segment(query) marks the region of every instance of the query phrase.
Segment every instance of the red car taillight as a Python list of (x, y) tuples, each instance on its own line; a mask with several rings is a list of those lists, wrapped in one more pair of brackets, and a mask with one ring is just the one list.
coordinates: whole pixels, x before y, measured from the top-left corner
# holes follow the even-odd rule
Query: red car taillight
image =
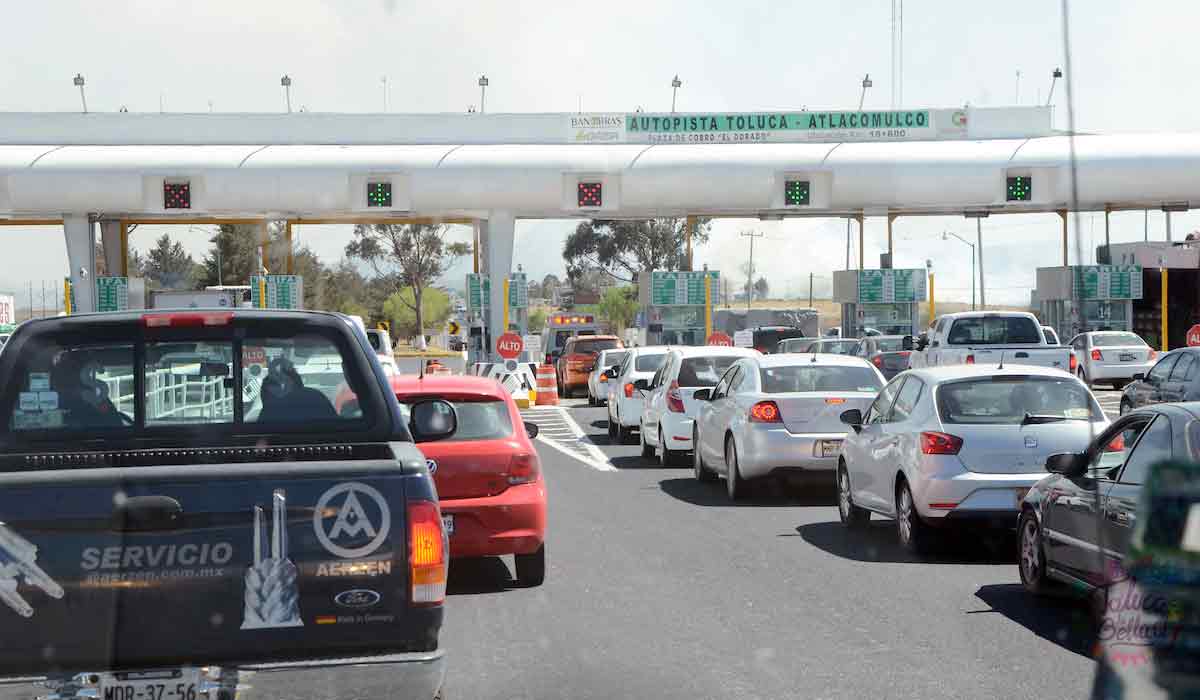
[(1095, 361), (1099, 361), (1103, 360), (1102, 352), (1098, 349), (1093, 349), (1091, 352), (1091, 359)]
[(1072, 352), (1069, 359), (1069, 369), (1073, 372), (1077, 370), (1078, 366), (1078, 359), (1076, 355)]
[(420, 606), (437, 605), (443, 603), (445, 598), (448, 564), (442, 520), (437, 503), (427, 501), (413, 501), (408, 504), (409, 530), (409, 550), (411, 590), (411, 604)]
[(781, 422), (780, 410), (774, 401), (760, 401), (752, 406), (750, 411), (749, 418), (750, 422), (769, 423), (777, 423)]
[(872, 363), (878, 368), (883, 368), (883, 357), (880, 355), (876, 355), (872, 357)]
[(626, 383), (623, 388), (624, 392), (626, 398), (632, 398), (634, 390), (634, 385), (631, 383)]
[(920, 437), (922, 454), (931, 455), (957, 455), (962, 446), (963, 440), (956, 436), (938, 432), (921, 432)]
[(968, 354), (965, 359), (965, 364), (975, 364), (975, 356), (972, 354)]
[(524, 453), (515, 454), (510, 463), (508, 481), (510, 485), (530, 483), (536, 480), (540, 472), (540, 463), (536, 454)]
[(682, 399), (677, 381), (673, 381), (666, 394), (666, 403), (667, 407), (670, 412), (681, 413), (685, 413), (685, 406)]

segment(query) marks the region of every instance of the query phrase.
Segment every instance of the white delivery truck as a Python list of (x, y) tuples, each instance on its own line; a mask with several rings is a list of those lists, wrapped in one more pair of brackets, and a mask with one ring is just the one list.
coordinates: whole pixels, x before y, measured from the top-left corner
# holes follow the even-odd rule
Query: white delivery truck
[(968, 364), (998, 364), (1002, 361), (1006, 364), (1032, 365), (1074, 371), (1072, 354), (1069, 347), (1049, 345), (1036, 317), (1031, 312), (999, 311), (949, 313), (938, 319), (932, 329), (918, 338), (915, 349), (910, 358), (910, 368)]

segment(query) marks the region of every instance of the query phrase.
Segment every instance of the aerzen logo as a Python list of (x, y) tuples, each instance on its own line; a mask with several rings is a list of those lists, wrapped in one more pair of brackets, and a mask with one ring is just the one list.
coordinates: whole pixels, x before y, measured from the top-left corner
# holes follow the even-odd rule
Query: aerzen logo
[(390, 513), (387, 503), (379, 491), (368, 485), (357, 482), (346, 482), (330, 488), (318, 500), (313, 517), (314, 531), (319, 541), (326, 550), (335, 556), (352, 559), (366, 556), (374, 552), (384, 543), (390, 530)]

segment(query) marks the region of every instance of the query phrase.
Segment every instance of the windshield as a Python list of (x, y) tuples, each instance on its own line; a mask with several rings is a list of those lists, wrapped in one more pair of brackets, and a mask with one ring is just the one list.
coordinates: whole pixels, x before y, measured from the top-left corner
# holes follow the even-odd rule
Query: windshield
[(764, 368), (760, 370), (762, 392), (770, 394), (801, 392), (873, 392), (879, 390), (883, 385), (877, 372), (866, 367), (807, 364)]
[(939, 386), (936, 393), (939, 416), (945, 424), (1021, 424), (1029, 416), (1056, 417), (1069, 420), (1103, 420), (1103, 412), (1088, 391), (1073, 380), (1044, 377), (1005, 376), (950, 382)]
[(890, 338), (884, 337), (878, 337), (872, 340), (876, 352), (897, 352), (903, 350), (903, 337)]
[(848, 339), (846, 340), (827, 340), (817, 341), (810, 344), (805, 348), (804, 352), (808, 352), (849, 355), (853, 353), (858, 344), (858, 340)]
[(687, 357), (682, 359), (677, 380), (681, 387), (690, 388), (694, 387), (701, 388), (714, 386), (729, 367), (740, 358), (733, 355), (718, 355), (702, 357)]
[(1131, 333), (1098, 333), (1092, 335), (1092, 345), (1098, 347), (1127, 346), (1142, 347), (1146, 347), (1146, 342), (1138, 335)]
[(640, 372), (654, 372), (658, 370), (666, 356), (666, 353), (639, 353), (635, 359), (635, 371)]
[(1031, 319), (1024, 317), (983, 316), (962, 318), (954, 321), (948, 336), (948, 343), (954, 345), (1040, 344), (1042, 340), (1038, 325)]

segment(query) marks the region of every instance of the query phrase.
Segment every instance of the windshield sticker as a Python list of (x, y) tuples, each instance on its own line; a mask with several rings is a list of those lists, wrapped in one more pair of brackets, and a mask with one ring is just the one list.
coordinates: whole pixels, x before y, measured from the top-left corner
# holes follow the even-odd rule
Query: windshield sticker
[(35, 392), (42, 391), (46, 391), (50, 389), (50, 377), (49, 373), (29, 373), (29, 390)]
[(1085, 407), (1066, 408), (1065, 413), (1066, 417), (1074, 419), (1087, 419), (1090, 415), (1090, 410)]
[(37, 395), (38, 399), (38, 410), (43, 411), (52, 411), (57, 409), (59, 405), (59, 399), (58, 392), (54, 391), (39, 391)]
[[(354, 559), (364, 557), (374, 552), (386, 541), (390, 528), (390, 512), (387, 504), (380, 492), (371, 486), (356, 482), (346, 482), (330, 488), (319, 499), (313, 514), (313, 524), (315, 533), (322, 546), (330, 553), (341, 558)], [(370, 512), (364, 505), (364, 500), (373, 507)], [(332, 524), (327, 524), (330, 515), (335, 513)]]
[(288, 558), (286, 503), (286, 496), (284, 490), (275, 490), (272, 499), (272, 520), (270, 534), (270, 556), (265, 555), (268, 535), (264, 509), (256, 504), (253, 509), (253, 565), (248, 568), (245, 577), (243, 629), (265, 629), (303, 626), (298, 603), (299, 598), (297, 566)]
[(19, 397), (19, 410), (23, 412), (35, 412), (39, 411), (38, 392), (20, 392)]
[(0, 522), (0, 600), (10, 609), (22, 617), (29, 618), (34, 615), (34, 608), (17, 592), (18, 576), (28, 585), (37, 587), (54, 599), (62, 599), (65, 594), (64, 589), (42, 569), (36, 563), (38, 548), (30, 542)]

